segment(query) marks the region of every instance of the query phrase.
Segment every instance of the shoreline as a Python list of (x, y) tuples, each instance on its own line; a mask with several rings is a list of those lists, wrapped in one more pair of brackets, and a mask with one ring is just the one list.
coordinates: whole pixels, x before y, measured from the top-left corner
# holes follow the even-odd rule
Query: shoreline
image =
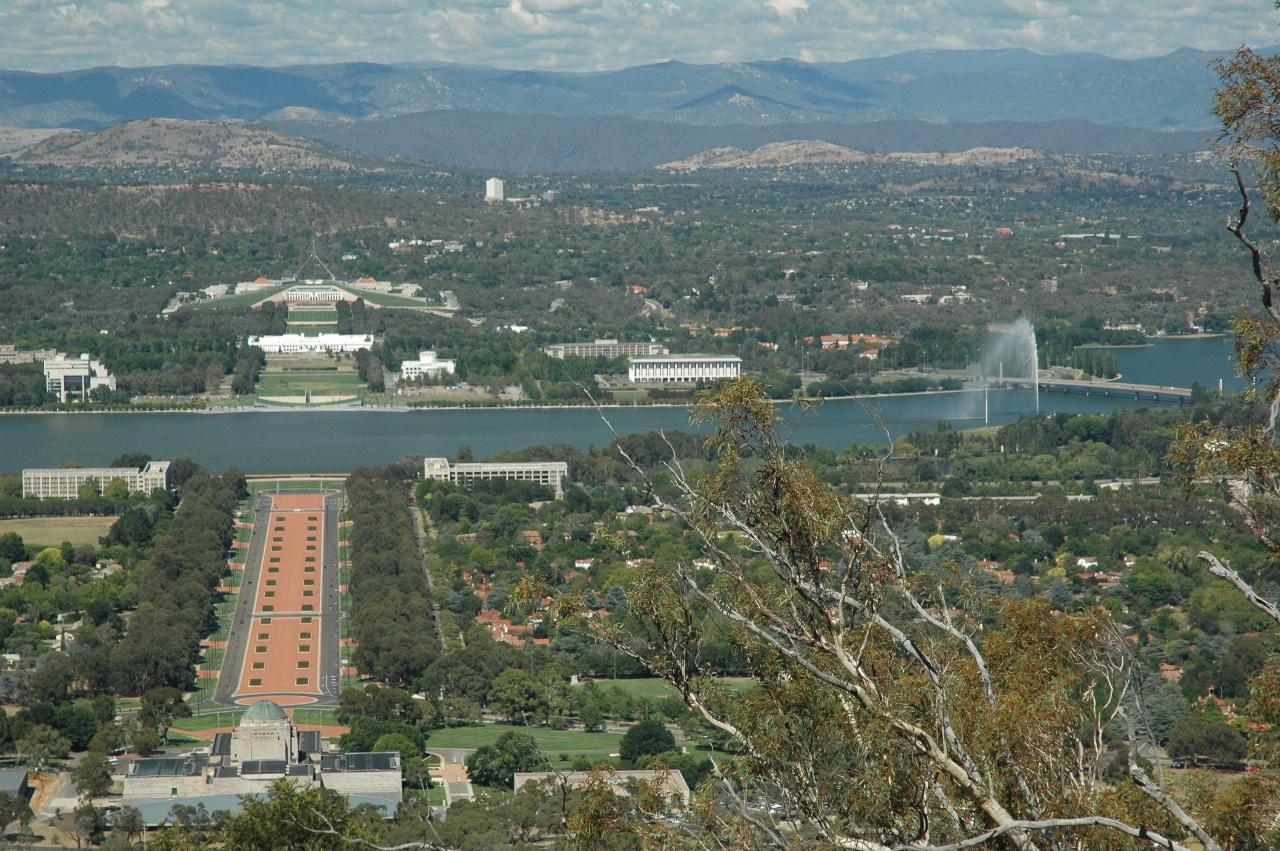
[[(697, 402), (670, 402), (665, 401), (639, 404), (613, 402), (594, 404), (521, 404), (517, 403), (482, 405), (457, 404), (424, 406), (392, 405), (274, 406), (255, 406), (184, 409), (43, 410), (0, 411), (1, 416), (171, 415), (175, 414), (202, 415), (304, 413), (394, 413), (411, 414), (437, 411), (454, 412), (555, 410), (635, 409), (690, 408)], [(876, 394), (856, 394), (807, 398), (800, 401), (816, 404), (835, 401), (867, 400), (980, 392), (980, 388), (910, 391)], [(769, 400), (774, 405), (793, 404), (796, 400), (787, 398)]]
[(1121, 344), (1089, 343), (1081, 344), (1074, 348), (1081, 349), (1134, 349), (1151, 348), (1159, 341), (1182, 342), (1209, 339), (1220, 339), (1229, 336), (1229, 332), (1208, 332), (1210, 333), (1150, 336), (1146, 337), (1147, 342), (1139, 344)]

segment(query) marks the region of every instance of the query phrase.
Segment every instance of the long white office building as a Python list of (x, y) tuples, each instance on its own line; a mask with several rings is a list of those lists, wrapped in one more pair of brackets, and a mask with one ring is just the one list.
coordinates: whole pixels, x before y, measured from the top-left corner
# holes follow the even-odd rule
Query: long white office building
[(568, 476), (568, 466), (566, 462), (460, 462), (454, 463), (443, 457), (429, 457), (424, 459), (424, 478), (451, 482), (463, 487), (475, 481), (496, 479), (528, 481), (553, 488), (557, 494), (563, 493), (563, 485)]
[(75, 357), (64, 354), (58, 354), (43, 361), (43, 368), (47, 392), (56, 395), (61, 402), (88, 400), (93, 390), (103, 386), (114, 391), (117, 387), (116, 378), (112, 376), (103, 364), (86, 354)]
[(712, 381), (738, 378), (741, 374), (742, 360), (738, 356), (718, 355), (688, 355), (643, 356), (633, 357), (629, 360), (628, 376), (631, 383), (694, 383), (702, 381)]
[(365, 335), (325, 333), (310, 335), (298, 333), (277, 335), (268, 335), (248, 338), (248, 345), (257, 347), (270, 354), (317, 354), (350, 353), (371, 348), (374, 342), (373, 335)]
[(456, 370), (456, 361), (449, 359), (439, 359), (435, 351), (428, 350), (419, 352), (418, 360), (406, 360), (401, 363), (401, 380), (410, 381), (424, 377), (435, 378), (442, 374), (454, 374)]
[(24, 469), (22, 476), (24, 498), (57, 499), (72, 499), (78, 496), (80, 487), (88, 481), (96, 481), (100, 490), (105, 490), (112, 480), (119, 479), (125, 481), (131, 493), (150, 493), (156, 489), (168, 489), (170, 461), (150, 461), (141, 469), (128, 467), (120, 468), (40, 468)]
[(548, 346), (544, 350), (548, 355), (560, 359), (571, 356), (580, 357), (605, 357), (609, 358), (643, 356), (659, 356), (668, 354), (668, 349), (662, 344), (650, 342), (621, 342), (615, 339), (597, 339), (592, 342), (559, 343)]

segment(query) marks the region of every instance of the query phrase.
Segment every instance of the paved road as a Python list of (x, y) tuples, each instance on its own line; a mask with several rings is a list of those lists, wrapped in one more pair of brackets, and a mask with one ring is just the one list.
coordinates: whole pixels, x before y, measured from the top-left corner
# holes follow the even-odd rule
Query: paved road
[(429, 749), (428, 753), (436, 755), (440, 758), (441, 762), (437, 775), (441, 780), (446, 793), (446, 805), (461, 800), (473, 800), (474, 792), (465, 768), (465, 757), (474, 751), (465, 749)]
[[(320, 652), (319, 669), (322, 673), (319, 681), (320, 693), (330, 700), (336, 700), (341, 690), (341, 649), (340, 645), (341, 627), (340, 599), (339, 532), (341, 494), (331, 493), (326, 496), (322, 564), (322, 575), (323, 601), (320, 611)], [(320, 702), (329, 702), (322, 698)]]
[(413, 519), (417, 549), (421, 561), (427, 589), (431, 602), (433, 623), (436, 635), (437, 647), (443, 650), (445, 643), (440, 622), (439, 610), (439, 602), (434, 593), (431, 577), (426, 561), (426, 554), (425, 550), (427, 537), (422, 514), (416, 503), (411, 501), (409, 505), (409, 509)]
[(249, 547), (245, 556), (245, 566), (236, 599), (236, 603), (213, 702), (224, 705), (237, 705), (234, 697), (239, 685), (250, 633), (252, 628), (252, 618), (267, 540), (271, 507), (271, 494), (259, 494), (254, 500), (255, 517)]

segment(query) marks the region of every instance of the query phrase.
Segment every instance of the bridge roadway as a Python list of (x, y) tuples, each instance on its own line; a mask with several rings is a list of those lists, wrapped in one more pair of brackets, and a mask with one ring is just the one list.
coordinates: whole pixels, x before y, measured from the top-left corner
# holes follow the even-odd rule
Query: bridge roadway
[[(1087, 395), (1095, 395), (1129, 397), (1136, 399), (1148, 398), (1157, 401), (1175, 401), (1181, 403), (1190, 399), (1193, 391), (1187, 388), (1109, 381), (1056, 378), (1038, 378), (1037, 383), (1041, 391), (1047, 392), (1080, 393)], [(1010, 385), (1028, 387), (1032, 381), (1028, 378), (1005, 378), (991, 382), (991, 386)]]

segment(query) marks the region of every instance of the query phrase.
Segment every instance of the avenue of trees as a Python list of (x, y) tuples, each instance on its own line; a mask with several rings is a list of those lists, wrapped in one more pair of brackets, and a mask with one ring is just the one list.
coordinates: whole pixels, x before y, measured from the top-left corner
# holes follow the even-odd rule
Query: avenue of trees
[(432, 618), (432, 603), (415, 537), (406, 472), (393, 468), (357, 468), (347, 481), (348, 517), (352, 520), (351, 551), (352, 636), (358, 644), (352, 660), (359, 669), (388, 684), (403, 687), (417, 680), (435, 660), (438, 650)]

